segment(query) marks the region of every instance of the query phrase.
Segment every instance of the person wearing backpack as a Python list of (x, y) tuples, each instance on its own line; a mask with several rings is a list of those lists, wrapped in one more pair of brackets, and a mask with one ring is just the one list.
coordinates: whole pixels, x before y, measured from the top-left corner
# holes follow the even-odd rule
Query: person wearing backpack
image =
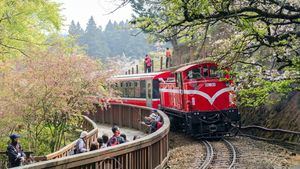
[(77, 141), (76, 143), (75, 154), (79, 154), (82, 153), (87, 152), (87, 148), (86, 144), (87, 136), (88, 135), (87, 131), (82, 131), (80, 135), (80, 137)]
[(119, 135), (121, 134), (120, 131), (119, 127), (115, 125), (115, 126), (112, 127), (113, 136), (111, 137), (108, 143), (108, 146), (114, 146), (120, 144), (125, 143), (125, 142), (124, 138)]

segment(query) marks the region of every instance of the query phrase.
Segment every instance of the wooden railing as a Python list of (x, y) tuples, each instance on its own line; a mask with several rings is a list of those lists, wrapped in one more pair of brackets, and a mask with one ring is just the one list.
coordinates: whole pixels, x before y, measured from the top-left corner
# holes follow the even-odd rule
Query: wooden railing
[[(35, 161), (43, 161), (55, 159), (65, 157), (71, 155), (74, 150), (76, 145), (77, 139), (70, 144), (53, 153), (43, 156), (34, 157)], [(79, 127), (82, 129), (88, 131), (87, 142), (87, 146), (89, 149), (90, 144), (95, 141), (97, 141), (98, 135), (98, 129), (96, 123), (86, 116), (83, 116), (84, 120), (82, 126)]]
[[(161, 111), (157, 111), (162, 118), (163, 125), (160, 129), (153, 133), (139, 139), (112, 147), (66, 157), (45, 161), (21, 167), (24, 168), (39, 169), (42, 168), (67, 168), (110, 169), (155, 169), (162, 168), (167, 161), (169, 148), (169, 138), (168, 138), (170, 123), (168, 117)], [(151, 108), (121, 104), (112, 104), (111, 107), (106, 110), (99, 109), (94, 115), (90, 116), (93, 120), (100, 122), (113, 124), (117, 124), (122, 127), (124, 126), (142, 130), (143, 128), (140, 123), (144, 116), (149, 115)]]

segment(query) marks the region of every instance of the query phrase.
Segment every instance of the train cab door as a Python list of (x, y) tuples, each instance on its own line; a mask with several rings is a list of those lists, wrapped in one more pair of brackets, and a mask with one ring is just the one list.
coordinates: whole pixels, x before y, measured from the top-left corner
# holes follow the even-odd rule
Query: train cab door
[(153, 94), (152, 89), (153, 91), (152, 87), (153, 89), (152, 83), (152, 79), (148, 79), (150, 80), (146, 80), (146, 106), (148, 107), (152, 107), (152, 92)]
[(179, 92), (176, 92), (176, 94), (174, 98), (175, 108), (181, 110), (179, 109), (183, 109), (183, 101), (182, 103), (183, 95), (183, 87), (182, 72), (177, 72), (176, 75), (176, 79), (175, 77), (176, 83), (176, 90)]

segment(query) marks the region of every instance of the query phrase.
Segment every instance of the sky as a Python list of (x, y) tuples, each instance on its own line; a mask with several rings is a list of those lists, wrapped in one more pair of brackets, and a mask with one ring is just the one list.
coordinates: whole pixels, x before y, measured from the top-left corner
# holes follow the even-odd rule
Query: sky
[(104, 28), (108, 22), (110, 20), (119, 22), (123, 20), (127, 20), (131, 19), (132, 10), (130, 6), (130, 5), (125, 6), (111, 14), (108, 14), (112, 11), (118, 6), (115, 1), (117, 0), (53, 0), (56, 2), (61, 3), (61, 13), (64, 17), (64, 23), (63, 32), (67, 32), (69, 25), (73, 19), (76, 23), (79, 22), (84, 30), (90, 17), (93, 16), (96, 23)]

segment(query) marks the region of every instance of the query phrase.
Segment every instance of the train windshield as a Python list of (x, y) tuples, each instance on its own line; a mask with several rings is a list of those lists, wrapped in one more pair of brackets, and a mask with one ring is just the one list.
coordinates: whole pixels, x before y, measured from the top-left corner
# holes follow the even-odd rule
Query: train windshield
[(195, 68), (195, 69), (190, 70), (187, 75), (188, 79), (196, 79), (201, 78), (200, 68), (199, 70), (199, 68)]
[(193, 79), (210, 78), (216, 78), (221, 77), (220, 72), (217, 67), (216, 65), (202, 65), (204, 66), (194, 68), (188, 71), (186, 75), (187, 75), (187, 79)]
[(214, 78), (219, 76), (217, 67), (215, 66), (210, 66), (210, 77)]

